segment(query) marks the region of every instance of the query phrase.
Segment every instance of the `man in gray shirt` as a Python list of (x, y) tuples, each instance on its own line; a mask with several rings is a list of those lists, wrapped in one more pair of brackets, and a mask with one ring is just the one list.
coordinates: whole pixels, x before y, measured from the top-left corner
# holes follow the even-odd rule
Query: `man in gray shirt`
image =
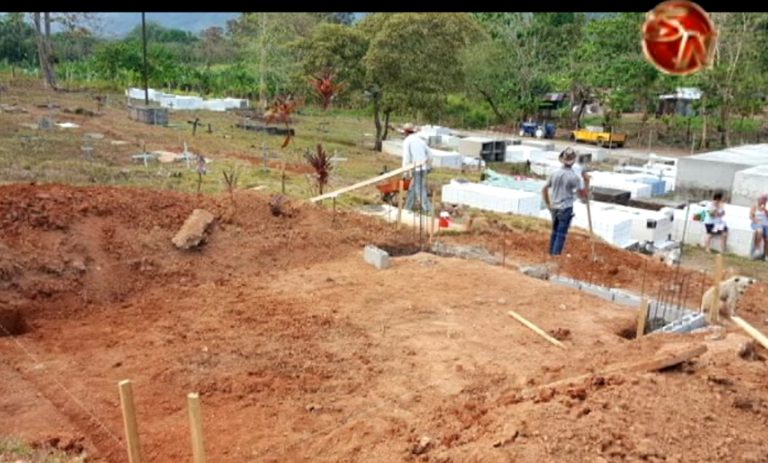
[[(585, 199), (589, 188), (589, 177), (584, 173), (582, 178), (574, 171), (572, 167), (578, 157), (572, 148), (567, 148), (560, 154), (559, 158), (563, 166), (550, 176), (542, 191), (543, 198), (552, 216), (552, 231), (549, 252), (551, 256), (561, 255), (564, 245), (573, 215), (573, 205), (577, 192)], [(550, 197), (549, 189), (553, 190)]]

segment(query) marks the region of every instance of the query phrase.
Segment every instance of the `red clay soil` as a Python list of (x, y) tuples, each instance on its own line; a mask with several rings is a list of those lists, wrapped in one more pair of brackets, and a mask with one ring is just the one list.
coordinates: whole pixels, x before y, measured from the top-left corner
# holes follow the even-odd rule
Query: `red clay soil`
[[(231, 214), (229, 200), (136, 189), (17, 185), (0, 187), (0, 225), (4, 231), (0, 247), (0, 305), (23, 314), (27, 332), (0, 338), (0, 431), (32, 441), (57, 439), (73, 448), (83, 445), (93, 455), (109, 462), (126, 462), (117, 382), (133, 379), (141, 443), (148, 462), (187, 462), (191, 456), (185, 395), (193, 390), (201, 394), (208, 461), (222, 462), (408, 462), (595, 461), (763, 462), (768, 454), (768, 377), (763, 350), (738, 356), (748, 338), (732, 328), (722, 340), (703, 334), (624, 339), (634, 326), (635, 312), (589, 295), (527, 277), (512, 269), (424, 254), (395, 258), (391, 269), (379, 271), (363, 262), (361, 246), (370, 242), (407, 250), (409, 238), (371, 218), (331, 213), (315, 206), (288, 204), (288, 216), (272, 217), (267, 197), (251, 192), (238, 195), (236, 213)], [(600, 373), (611, 365), (647, 359), (658, 351), (705, 343), (709, 351), (692, 361), (663, 372)], [(169, 240), (194, 208), (204, 207), (219, 217), (205, 245), (196, 252), (175, 250)], [(563, 340), (565, 350), (552, 345), (506, 314), (512, 309)], [(572, 384), (546, 385), (590, 373)]]
[[(595, 241), (594, 246), (596, 261), (593, 257), (593, 243), (588, 235), (572, 231), (568, 236), (564, 253), (558, 260), (560, 274), (588, 282), (609, 287), (630, 289), (639, 293), (643, 292), (651, 298), (658, 297), (660, 284), (663, 293), (672, 294), (676, 288), (668, 284), (675, 281), (685, 283), (688, 306), (694, 308), (699, 307), (702, 294), (711, 284), (708, 276), (701, 272), (685, 268), (669, 267), (661, 262), (643, 254), (626, 251), (599, 240)], [(499, 257), (505, 254), (510, 261), (520, 264), (540, 264), (548, 261), (549, 237), (548, 229), (537, 232), (513, 230), (502, 231), (492, 223), (467, 235), (450, 236), (446, 240), (468, 244), (481, 244)]]

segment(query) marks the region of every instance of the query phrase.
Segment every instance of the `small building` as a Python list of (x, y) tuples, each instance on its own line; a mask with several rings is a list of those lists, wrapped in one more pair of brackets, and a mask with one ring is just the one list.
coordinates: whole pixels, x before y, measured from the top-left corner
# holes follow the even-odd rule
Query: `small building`
[(554, 113), (566, 105), (568, 98), (567, 93), (547, 93), (540, 102), (538, 108), (540, 118), (547, 119), (553, 119), (555, 115)]
[(669, 115), (694, 116), (696, 112), (693, 105), (702, 98), (702, 93), (699, 89), (695, 88), (678, 87), (675, 93), (660, 95), (658, 100), (660, 100), (656, 116)]
[[(722, 191), (728, 193), (734, 193), (734, 178), (737, 172), (759, 166), (768, 165), (768, 144), (752, 144), (691, 156), (679, 158), (675, 182), (676, 190), (689, 199), (708, 199), (716, 191)], [(747, 194), (740, 194), (737, 196), (750, 196)]]

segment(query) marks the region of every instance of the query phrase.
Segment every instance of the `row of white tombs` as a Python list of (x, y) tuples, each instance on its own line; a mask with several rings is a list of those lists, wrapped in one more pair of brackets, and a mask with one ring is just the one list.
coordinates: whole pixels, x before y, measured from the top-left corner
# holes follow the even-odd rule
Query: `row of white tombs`
[[(625, 248), (649, 242), (660, 248), (666, 247), (671, 240), (688, 244), (701, 244), (705, 236), (705, 228), (701, 222), (696, 220), (697, 214), (705, 209), (706, 202), (690, 204), (681, 208), (663, 207), (657, 210), (626, 206), (618, 204), (592, 200), (589, 204), (594, 234), (610, 243)], [(442, 187), (442, 202), (502, 213), (509, 213), (551, 220), (551, 216), (544, 204), (541, 192), (545, 182), (526, 178), (505, 176), (487, 170), (486, 179), (481, 183), (453, 180)], [(750, 257), (752, 236), (748, 207), (726, 205), (726, 221), (730, 230), (726, 251), (746, 257)], [(588, 229), (588, 218), (586, 202), (576, 201), (572, 226)], [(720, 240), (713, 240), (713, 248), (719, 250)]]

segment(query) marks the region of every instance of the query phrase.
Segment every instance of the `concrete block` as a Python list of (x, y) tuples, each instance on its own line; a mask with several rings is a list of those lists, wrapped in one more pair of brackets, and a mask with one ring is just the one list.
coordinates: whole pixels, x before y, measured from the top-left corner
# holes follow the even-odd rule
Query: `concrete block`
[(565, 277), (559, 276), (550, 276), (550, 281), (559, 284), (563, 286), (570, 287), (576, 289), (581, 289), (582, 283), (576, 280)]
[(688, 313), (680, 319), (661, 328), (658, 332), (669, 333), (688, 333), (706, 326), (707, 325), (705, 313)]
[(613, 301), (619, 304), (634, 307), (638, 306), (640, 302), (640, 298), (637, 296), (622, 290), (612, 289), (614, 297)]
[(366, 245), (364, 249), (364, 260), (378, 269), (387, 269), (390, 265), (390, 258), (389, 254), (385, 251), (373, 245)]
[(581, 288), (582, 291), (599, 297), (608, 300), (613, 300), (613, 293), (608, 288), (597, 286), (598, 285), (583, 284)]

